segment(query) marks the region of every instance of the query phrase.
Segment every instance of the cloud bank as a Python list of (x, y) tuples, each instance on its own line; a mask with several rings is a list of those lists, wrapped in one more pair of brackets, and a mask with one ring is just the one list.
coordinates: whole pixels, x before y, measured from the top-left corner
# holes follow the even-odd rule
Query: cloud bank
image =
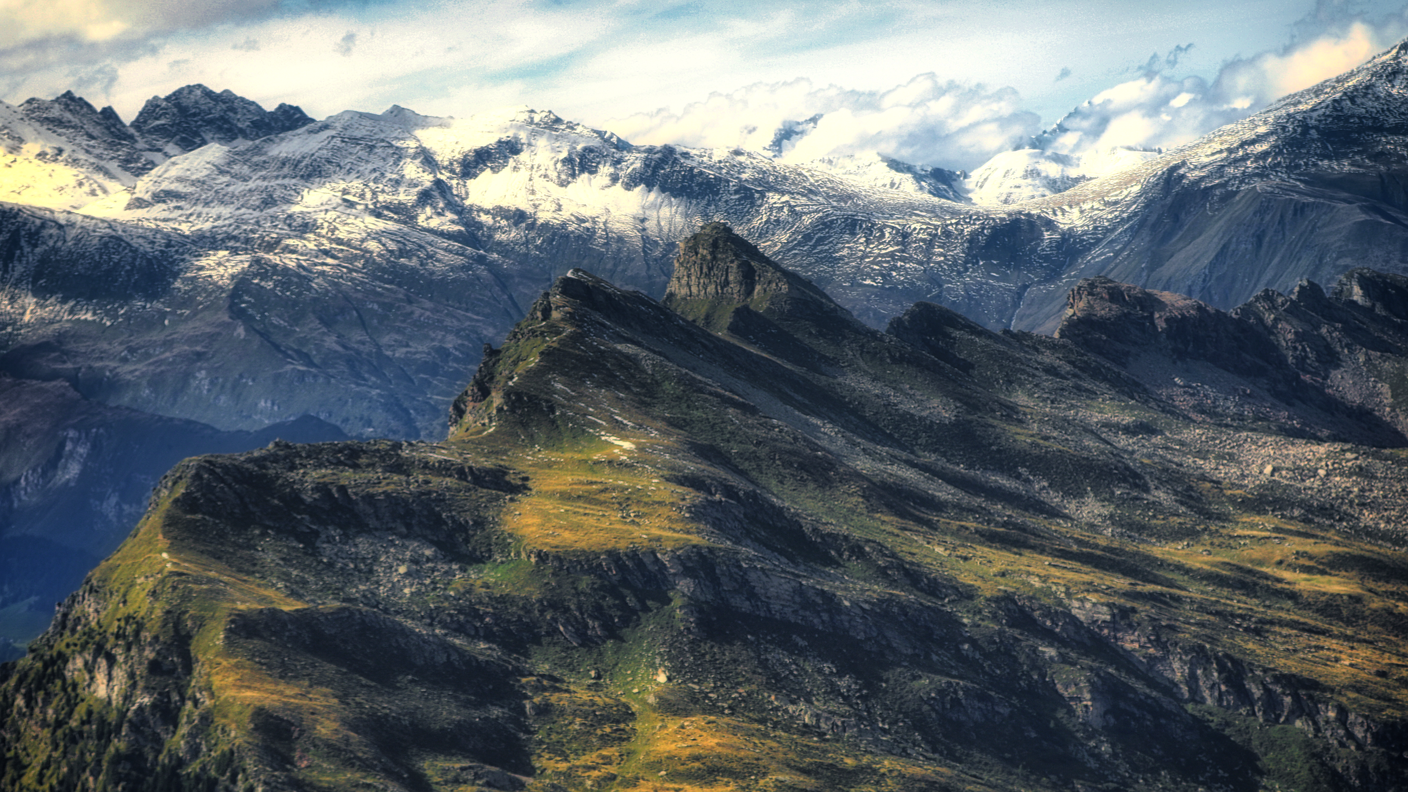
[[(1282, 0), (1186, 0), (1175, 7), (1139, 7), (1093, 0), (1059, 4), (1032, 0), (980, 4), (901, 0), (866, 5), (847, 0), (780, 0), (763, 8), (736, 0), (482, 0), (0, 0), (0, 97), (12, 102), (72, 90), (131, 119), (147, 99), (195, 82), (238, 93), (268, 106), (290, 101), (317, 118), (347, 109), (380, 111), (395, 102), (428, 114), (457, 115), (524, 103), (616, 132), (634, 142), (753, 148), (795, 161), (873, 151), (918, 164), (970, 170), (995, 153), (1027, 145), (1068, 108), (1059, 132), (1036, 139), (1053, 150), (1075, 153), (1110, 147), (1169, 148), (1263, 108), (1275, 98), (1352, 67), (1408, 34), (1406, 0), (1320, 0), (1308, 15)], [(1228, 56), (1242, 46), (1252, 46), (1252, 56)], [(1355, 8), (1377, 8), (1373, 18)]]
[(740, 147), (773, 153), (785, 161), (801, 161), (873, 151), (916, 164), (944, 164), (950, 167), (970, 167), (1025, 140), (1040, 129), (1040, 117), (1024, 109), (1015, 89), (993, 89), (940, 80), (935, 74), (922, 74), (899, 86), (884, 91), (860, 91), (831, 86), (818, 87), (805, 78), (778, 84), (756, 84), (731, 93), (716, 93), (677, 112), (666, 109), (610, 121), (611, 129), (634, 143), (670, 143), (699, 147)]
[[(502, 76), (505, 71), (524, 70), (564, 57), (607, 35), (606, 21), (549, 5), (537, 8), (515, 0), (493, 0), (475, 5), (470, 26), (463, 7), (437, 3), (394, 7), (373, 2), (341, 3), (307, 0), (294, 12), (273, 0), (189, 0), (193, 9), (180, 16), (152, 20), (165, 8), (188, 0), (153, 0), (129, 5), (122, 0), (56, 0), (74, 7), (43, 25), (44, 16), (27, 5), (4, 11), (25, 23), (6, 34), (11, 46), (0, 46), (0, 97), (15, 103), (33, 95), (48, 98), (71, 88), (96, 105), (111, 104), (129, 121), (148, 98), (194, 83), (230, 90), (268, 106), (289, 101), (320, 117), (351, 108), (378, 111), (398, 102), (431, 113), (449, 114), (463, 107), (521, 104), (524, 81)], [(127, 27), (111, 35), (87, 28), (113, 20)], [(108, 3), (123, 13), (108, 13)], [(39, 4), (52, 0), (19, 0)]]
[[(1066, 155), (1118, 147), (1150, 149), (1181, 146), (1220, 126), (1236, 121), (1262, 110), (1280, 98), (1357, 67), (1408, 33), (1408, 21), (1401, 16), (1380, 20), (1375, 27), (1356, 19), (1296, 42), (1281, 51), (1230, 60), (1211, 81), (1197, 77), (1173, 78), (1162, 70), (1146, 69), (1142, 75), (1101, 92), (1062, 118), (1056, 127), (1038, 138), (1042, 148)], [(1162, 65), (1174, 66), (1181, 52), (1175, 51), (1165, 58)]]
[[(970, 171), (1000, 152), (1036, 147), (1055, 154), (1079, 156), (1118, 149), (1159, 150), (1186, 144), (1216, 128), (1256, 113), (1280, 98), (1358, 66), (1408, 34), (1408, 13), (1401, 12), (1371, 20), (1350, 14), (1341, 6), (1323, 4), (1299, 25), (1300, 34), (1285, 48), (1227, 60), (1212, 78), (1175, 75), (1195, 45), (1188, 42), (1149, 57), (1135, 69), (1137, 76), (1101, 91), (1045, 130), (1015, 90), (962, 84), (925, 73), (888, 90), (864, 91), (817, 85), (808, 80), (756, 84), (728, 93), (716, 93), (676, 110), (667, 108), (609, 121), (610, 128), (633, 142), (709, 147), (739, 147), (772, 153), (785, 161), (797, 162), (872, 151), (916, 164)], [(1071, 69), (1062, 68), (1057, 81), (1070, 77)]]
[(0, 50), (37, 42), (60, 40), (87, 42), (105, 42), (122, 38), (134, 39), (175, 30), (200, 28), (229, 21), (255, 19), (266, 15), (280, 7), (280, 0), (8, 0), (0, 9)]

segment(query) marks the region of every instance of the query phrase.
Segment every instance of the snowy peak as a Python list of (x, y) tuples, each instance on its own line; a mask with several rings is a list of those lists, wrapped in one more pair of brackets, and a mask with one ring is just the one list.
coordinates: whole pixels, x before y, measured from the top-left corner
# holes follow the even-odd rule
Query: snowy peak
[(22, 104), (19, 109), (31, 122), (41, 125), (76, 141), (82, 140), (107, 143), (115, 141), (135, 143), (135, 136), (110, 106), (97, 111), (88, 101), (68, 91), (51, 101), (32, 98)]
[(970, 198), (978, 205), (1008, 205), (1064, 192), (1084, 180), (1077, 172), (1078, 159), (1072, 156), (1035, 149), (1021, 149), (998, 154), (973, 172), (967, 184)]
[(1401, 147), (1408, 136), (1408, 62), (1408, 40), (1349, 72), (1289, 95), (1258, 114), (1215, 131), (1171, 154), (1170, 162), (1186, 162), (1195, 170), (1233, 181), (1245, 181), (1250, 174), (1274, 172), (1318, 173), (1349, 168), (1370, 173), (1381, 169), (1381, 161), (1388, 148)]
[(530, 213), (540, 221), (574, 226), (609, 225), (609, 238), (635, 238), (647, 227), (674, 228), (676, 211), (689, 211), (688, 223), (704, 219), (696, 205), (744, 196), (771, 194), (806, 195), (805, 204), (937, 215), (963, 201), (957, 173), (914, 166), (876, 155), (842, 158), (801, 168), (737, 150), (702, 151), (650, 146), (635, 147), (614, 134), (566, 120), (553, 113), (519, 106), (481, 113), (462, 119), (426, 116), (396, 105), (379, 114), (347, 111), (285, 133), (227, 147), (215, 146), (176, 157), (143, 179), (131, 193), (84, 209), (100, 217), (174, 223), (189, 230), (294, 212), (303, 217), (364, 214), (383, 222), (436, 229), (436, 233), (463, 236), (467, 206), (483, 212)]
[[(631, 146), (617, 136), (564, 120), (553, 113), (515, 107), (460, 119), (428, 116), (397, 104), (380, 113), (348, 111), (284, 132), (235, 146), (214, 145), (173, 158), (136, 185), (131, 194), (89, 206), (85, 211), (98, 216), (174, 223), (190, 230), (292, 212), (307, 216), (371, 215), (378, 222), (403, 223), (459, 235), (464, 202), (478, 202), (534, 210), (544, 202), (555, 212), (594, 214), (623, 196), (572, 186), (584, 177), (609, 170), (603, 188), (619, 182), (617, 157), (629, 153)], [(645, 197), (628, 197), (632, 211)], [(217, 95), (207, 92), (195, 95), (200, 102)]]
[(89, 102), (69, 91), (52, 100), (32, 98), (21, 104), (18, 109), (20, 115), (42, 133), (36, 135), (52, 147), (51, 155), (61, 157), (67, 153), (76, 161), (86, 159), (104, 164), (105, 177), (118, 181), (126, 181), (149, 170), (153, 163), (140, 154), (138, 142), (133, 133), (110, 106), (97, 111)]
[(965, 184), (972, 203), (984, 206), (1003, 206), (1038, 199), (1065, 192), (1084, 182), (1130, 169), (1159, 156), (1157, 152), (1122, 148), (1092, 150), (1081, 154), (1066, 154), (1035, 148), (1002, 152), (974, 171)]
[(135, 182), (137, 175), (148, 171), (153, 163), (139, 154), (133, 135), (110, 108), (99, 111), (71, 92), (52, 100), (31, 99), (17, 107), (0, 102), (0, 200), (48, 208), (72, 209), (89, 203)]
[(228, 143), (238, 140), (252, 140), (303, 127), (313, 121), (299, 108), (284, 103), (271, 112), (229, 91), (217, 93), (199, 84), (181, 88), (166, 97), (153, 97), (129, 127), (110, 106), (98, 111), (86, 100), (69, 91), (51, 100), (32, 98), (16, 107), (0, 102), (0, 199), (49, 208), (76, 210), (126, 189), (166, 160), (213, 142)]
[(313, 119), (297, 106), (286, 103), (281, 103), (266, 116), (276, 130), (285, 131), (296, 129), (313, 122)]
[(967, 202), (963, 187), (963, 174), (939, 168), (927, 168), (900, 161), (874, 152), (870, 153), (821, 158), (807, 163), (807, 166), (821, 169), (867, 187), (931, 196), (955, 202)]
[(299, 128), (313, 122), (300, 108), (285, 104), (272, 112), (264, 110), (259, 104), (239, 96), (228, 90), (217, 93), (203, 85), (184, 86), (165, 97), (151, 97), (132, 123), (132, 129), (151, 147), (172, 156), (199, 148), (211, 142), (226, 144), (239, 140), (253, 140)]
[(1405, 44), (1396, 48), (1343, 75), (1287, 96), (1250, 120), (1273, 121), (1311, 121), (1338, 129), (1352, 128), (1358, 131), (1390, 128), (1401, 132), (1408, 118), (1408, 108), (1404, 108), (1403, 97), (1408, 88), (1408, 64), (1401, 53), (1405, 51)]
[(553, 139), (581, 146), (602, 145), (623, 152), (632, 148), (631, 144), (612, 132), (597, 129), (564, 119), (551, 111), (540, 111), (524, 106), (512, 106), (475, 114), (455, 124), (456, 134), (467, 137), (485, 137), (494, 136), (498, 139), (513, 137), (523, 140), (530, 138), (544, 140)]
[(446, 126), (451, 123), (453, 119), (424, 115), (400, 105), (393, 105), (376, 117), (403, 129), (412, 130), (430, 127)]

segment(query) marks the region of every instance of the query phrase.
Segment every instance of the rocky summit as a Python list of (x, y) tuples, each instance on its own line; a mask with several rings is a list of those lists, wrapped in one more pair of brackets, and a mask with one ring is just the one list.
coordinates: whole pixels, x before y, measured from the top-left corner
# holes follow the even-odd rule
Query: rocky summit
[[(0, 668), (0, 788), (35, 790), (1270, 790), (1390, 792), (1408, 779), (1408, 507), (1401, 362), (1408, 347), (1408, 289), (1402, 279), (1355, 271), (1326, 293), (1313, 285), (1224, 313), (1186, 299), (1094, 279), (1073, 291), (1060, 338), (990, 330), (945, 308), (920, 302), (878, 332), (719, 224), (684, 241), (663, 303), (574, 269), (535, 302), (454, 403), (445, 442), (272, 443), (260, 451), (185, 460), (164, 477), (136, 531), (63, 606), (26, 658)], [(1229, 328), (1202, 344), (1189, 328)]]

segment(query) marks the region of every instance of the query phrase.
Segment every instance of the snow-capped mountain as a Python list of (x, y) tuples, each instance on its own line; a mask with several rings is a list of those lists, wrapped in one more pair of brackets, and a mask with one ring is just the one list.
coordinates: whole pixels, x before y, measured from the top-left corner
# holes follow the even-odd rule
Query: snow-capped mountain
[(52, 100), (31, 98), (17, 107), (0, 102), (0, 200), (58, 209), (76, 209), (131, 185), (161, 162), (213, 142), (226, 143), (254, 139), (297, 128), (313, 121), (299, 108), (285, 104), (271, 112), (227, 90), (218, 94), (199, 84), (148, 101), (129, 127), (110, 106), (99, 110), (70, 91)]
[[(943, 304), (991, 328), (1054, 329), (1077, 280), (1099, 274), (1229, 308), (1268, 288), (1289, 291), (1304, 277), (1328, 284), (1353, 266), (1408, 272), (1408, 56), (1402, 46), (1337, 79), (1287, 98), (1271, 109), (1187, 146), (1097, 178), (1089, 178), (1139, 151), (1068, 163), (1020, 152), (976, 171), (965, 189), (957, 175), (869, 156), (791, 166), (757, 151), (640, 146), (542, 111), (517, 108), (460, 119), (426, 117), (396, 106), (381, 114), (348, 111), (314, 123), (288, 105), (269, 113), (238, 97), (195, 86), (149, 102), (132, 126), (72, 95), (0, 107), (0, 188), (11, 202), (0, 209), (0, 376), (65, 383), (86, 400), (230, 430), (253, 431), (309, 413), (354, 436), (439, 437), (449, 402), (474, 373), (483, 343), (496, 343), (553, 278), (576, 266), (656, 296), (664, 291), (677, 243), (708, 221), (724, 221), (774, 259), (805, 275), (868, 324), (882, 325), (920, 299)], [(1046, 185), (1015, 204), (980, 205), (1034, 179)]]
[[(372, 238), (392, 237), (434, 259), (431, 250), (488, 253), (514, 263), (499, 274), (516, 300), (531, 299), (546, 279), (577, 265), (650, 292), (663, 288), (675, 241), (704, 222), (721, 218), (813, 263), (814, 272), (829, 267), (864, 292), (871, 277), (851, 277), (841, 245), (858, 223), (868, 229), (893, 220), (930, 224), (936, 219), (975, 213), (952, 200), (960, 197), (943, 172), (927, 171), (880, 159), (792, 167), (751, 151), (634, 147), (614, 135), (563, 120), (552, 113), (518, 108), (456, 120), (421, 116), (401, 107), (379, 114), (346, 112), (286, 134), (228, 146), (213, 145), (162, 164), (132, 188), (84, 208), (85, 213), (117, 221), (179, 229), (231, 250), (254, 246), (264, 250), (336, 249), (340, 261), (378, 256)], [(878, 302), (866, 313), (877, 324), (909, 297)]]
[(98, 112), (86, 101), (68, 92), (51, 101), (31, 99), (17, 107), (0, 102), (0, 199), (31, 205), (58, 208), (77, 208), (134, 182), (138, 174), (146, 172), (153, 163), (140, 155), (134, 135), (109, 106)]
[(872, 152), (868, 154), (827, 157), (805, 163), (809, 167), (822, 169), (855, 182), (877, 188), (922, 194), (962, 203), (970, 202), (964, 187), (964, 173), (937, 168), (923, 168)]
[[(1115, 152), (1064, 159), (1050, 153), (1013, 152), (972, 175), (967, 193), (984, 204), (1008, 174), (1038, 173), (1050, 194), (996, 207), (968, 203), (955, 174), (909, 166), (877, 155), (791, 166), (756, 152), (637, 145), (545, 112), (517, 108), (460, 119), (425, 117), (399, 106), (378, 114), (351, 111), (284, 130), (267, 114), (239, 98), (194, 87), (149, 103), (131, 129), (167, 147), (214, 141), (166, 160), (84, 209), (126, 250), (146, 250), (135, 229), (168, 234), (151, 265), (172, 289), (149, 308), (83, 306), (90, 313), (168, 311), (176, 293), (204, 301), (187, 316), (222, 316), (246, 329), (216, 342), (225, 352), (198, 385), (183, 374), (158, 375), (168, 359), (156, 352), (129, 351), (126, 368), (144, 373), (141, 387), (103, 360), (105, 399), (145, 410), (152, 381), (171, 381), (162, 412), (234, 429), (253, 429), (309, 408), (354, 434), (436, 432), (440, 408), (373, 410), (355, 420), (312, 399), (235, 399), (267, 355), (339, 392), (367, 386), (362, 364), (326, 365), (326, 357), (366, 347), (396, 359), (366, 316), (351, 324), (320, 318), (296, 334), (288, 316), (269, 313), (259, 300), (321, 299), (332, 282), (363, 295), (389, 287), (426, 302), (427, 321), (447, 336), (493, 342), (551, 278), (575, 266), (653, 294), (663, 288), (675, 242), (704, 222), (720, 219), (817, 282), (865, 321), (880, 325), (919, 298), (941, 303), (992, 327), (1053, 328), (1075, 279), (1100, 273), (1230, 307), (1268, 287), (1288, 289), (1305, 276), (1327, 282), (1354, 264), (1402, 269), (1398, 252), (1407, 239), (1393, 179), (1404, 167), (1396, 103), (1402, 52), (1395, 50), (1349, 75), (1293, 97), (1264, 113), (1169, 154)], [(110, 331), (33, 319), (9, 330), (32, 345)], [(87, 294), (18, 279), (12, 263), (8, 301), (84, 299)], [(475, 356), (471, 353), (437, 387), (410, 374), (406, 392), (453, 392)], [(70, 249), (86, 236), (56, 242), (52, 260), (84, 260)], [(97, 228), (70, 216), (52, 215), (40, 226)], [(224, 392), (244, 406), (214, 408), (205, 395)], [(418, 343), (404, 338), (391, 346), (414, 357)], [(355, 300), (325, 310), (350, 317)], [(211, 313), (237, 297), (246, 308)], [(164, 328), (185, 323), (161, 313)]]
[(238, 140), (253, 140), (299, 128), (313, 122), (300, 108), (285, 103), (268, 112), (258, 104), (226, 90), (217, 93), (202, 85), (190, 85), (182, 88), (165, 97), (151, 97), (131, 123), (132, 130), (143, 143), (167, 156), (177, 156), (210, 143), (226, 144)]
[(1010, 205), (1062, 193), (1083, 182), (1120, 172), (1158, 157), (1158, 152), (1121, 148), (1097, 149), (1079, 154), (1067, 154), (1036, 148), (1027, 148), (998, 154), (973, 172), (964, 185), (969, 199), (975, 204), (987, 206)]
[[(1326, 282), (1355, 263), (1400, 270), (1405, 233), (1396, 174), (1405, 168), (1398, 96), (1403, 52), (1399, 50), (1174, 153), (1112, 152), (1078, 158), (1014, 151), (974, 173), (965, 196), (955, 174), (918, 168), (877, 156), (792, 165), (744, 150), (639, 146), (548, 113), (520, 108), (456, 119), (427, 117), (397, 106), (381, 114), (348, 111), (311, 124), (287, 106), (268, 114), (243, 99), (195, 86), (150, 102), (130, 128), (72, 96), (49, 104), (87, 109), (87, 127), (159, 157), (206, 140), (136, 176), (132, 166), (111, 178), (122, 186), (81, 209), (104, 226), (67, 215), (10, 217), (24, 227), (89, 229), (24, 254), (35, 260), (98, 261), (97, 236), (127, 251), (147, 251), (152, 233), (167, 234), (132, 283), (166, 283), (171, 290), (139, 310), (110, 292), (120, 309), (84, 302), (81, 311), (105, 320), (76, 330), (62, 318), (91, 296), (91, 272), (58, 289), (54, 279), (24, 280), (20, 264), (7, 263), (10, 306), (42, 296), (57, 307), (9, 325), (8, 334), (28, 348), (79, 335), (106, 336), (114, 314), (156, 316), (176, 294), (203, 301), (186, 316), (221, 315), (246, 329), (217, 343), (228, 352), (198, 385), (174, 374), (162, 412), (249, 430), (314, 407), (316, 400), (252, 399), (240, 408), (211, 408), (205, 393), (246, 391), (239, 383), (269, 373), (233, 347), (260, 348), (306, 380), (312, 370), (335, 390), (366, 385), (359, 364), (331, 368), (315, 361), (365, 345), (390, 355), (367, 316), (350, 325), (315, 319), (316, 332), (292, 333), (288, 316), (269, 314), (259, 301), (305, 291), (320, 300), (329, 283), (357, 284), (358, 295), (391, 288), (425, 301), (430, 322), (450, 336), (492, 342), (550, 279), (575, 265), (652, 294), (663, 288), (675, 242), (704, 222), (720, 219), (817, 282), (865, 321), (879, 325), (919, 298), (944, 304), (993, 327), (1053, 328), (1067, 291), (1077, 278), (1100, 273), (1230, 307), (1268, 287), (1288, 289), (1305, 276)], [(314, 410), (354, 434), (435, 432), (439, 409), (399, 410), (350, 421), (336, 409)], [(108, 400), (144, 410), (152, 387), (116, 373), (111, 361), (96, 360)], [(133, 349), (123, 359), (150, 384), (166, 357)], [(76, 124), (40, 126), (30, 111), (27, 128), (74, 139)], [(1018, 197), (1013, 179), (1035, 173), (1043, 187)], [(441, 385), (446, 399), (472, 361), (471, 353)], [(320, 334), (331, 334), (317, 355), (303, 347)], [(246, 309), (210, 313), (239, 296)], [(163, 329), (190, 322), (161, 313)], [(438, 390), (410, 375), (419, 393)], [(350, 316), (354, 304), (326, 310)], [(394, 345), (411, 355), (415, 341)]]
[(1403, 273), (1408, 263), (1408, 112), (1402, 98), (1408, 89), (1408, 42), (1347, 73), (1286, 97), (1262, 112), (1142, 164), (1023, 205), (1021, 209), (1053, 220), (1071, 255), (1060, 276), (1045, 284), (1034, 284), (1013, 320), (1014, 326), (1054, 329), (1050, 317), (1062, 308), (1067, 290), (1081, 278), (1100, 275), (1149, 288), (1184, 293), (1217, 306), (1239, 305), (1266, 288), (1289, 293), (1303, 278), (1326, 284), (1356, 265)]

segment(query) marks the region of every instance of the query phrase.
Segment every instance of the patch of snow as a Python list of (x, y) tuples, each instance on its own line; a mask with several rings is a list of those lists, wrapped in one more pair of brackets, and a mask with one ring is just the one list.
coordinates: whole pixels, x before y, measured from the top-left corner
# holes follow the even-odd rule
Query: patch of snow
[(966, 184), (971, 201), (981, 206), (1001, 206), (1025, 202), (1062, 193), (1084, 182), (1128, 170), (1158, 157), (1158, 152), (1116, 148), (1092, 150), (1078, 155), (1057, 153), (1040, 149), (1023, 149), (1001, 153), (973, 171)]

